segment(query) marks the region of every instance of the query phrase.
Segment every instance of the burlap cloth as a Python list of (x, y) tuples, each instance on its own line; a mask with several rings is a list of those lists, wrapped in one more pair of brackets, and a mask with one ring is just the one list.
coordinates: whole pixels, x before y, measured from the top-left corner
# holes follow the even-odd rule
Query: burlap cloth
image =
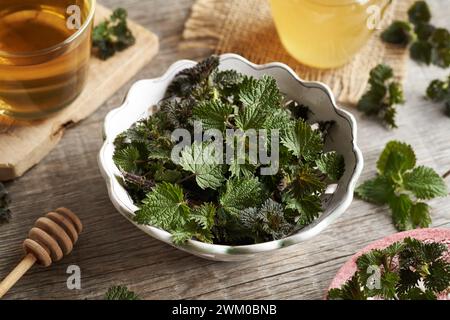
[[(306, 80), (322, 81), (331, 87), (339, 102), (346, 104), (355, 104), (366, 89), (369, 71), (380, 62), (386, 63), (393, 67), (395, 75), (401, 82), (404, 78), (406, 54), (407, 50), (382, 43), (379, 36), (381, 31), (376, 31), (367, 44), (348, 64), (340, 68), (331, 70), (321, 70), (302, 65), (289, 55), (283, 47), (277, 34), (271, 15), (270, 6), (267, 0), (198, 0), (193, 6), (191, 15), (185, 25), (183, 46), (209, 47), (217, 53), (237, 53), (256, 63), (265, 63), (275, 61), (284, 62), (295, 70), (300, 77)], [(381, 25), (383, 29), (395, 19), (406, 19), (406, 12), (413, 0), (394, 0), (387, 10)]]

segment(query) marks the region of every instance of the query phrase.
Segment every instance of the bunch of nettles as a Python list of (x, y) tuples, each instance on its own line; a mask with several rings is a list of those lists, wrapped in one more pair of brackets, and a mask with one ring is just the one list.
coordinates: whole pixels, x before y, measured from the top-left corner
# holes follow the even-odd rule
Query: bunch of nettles
[(382, 40), (388, 43), (405, 46), (410, 45), (410, 54), (411, 58), (417, 61), (428, 64), (432, 63), (443, 68), (450, 67), (450, 34), (448, 30), (444, 28), (438, 28), (430, 23), (431, 17), (430, 9), (425, 1), (416, 1), (408, 11), (409, 21), (394, 21), (381, 35)]
[(105, 60), (113, 56), (118, 51), (122, 51), (135, 44), (135, 38), (128, 27), (127, 20), (127, 11), (122, 8), (118, 8), (111, 14), (110, 18), (102, 22), (94, 28), (92, 37), (94, 52), (100, 59)]
[(370, 86), (369, 90), (362, 96), (357, 105), (358, 110), (359, 110), (370, 116), (375, 116), (381, 119), (388, 127), (397, 128), (397, 125), (395, 120), (396, 112), (396, 105), (404, 103), (403, 90), (400, 84), (393, 79), (394, 75), (391, 67), (383, 64), (380, 64), (373, 68), (370, 72), (369, 82)]
[(443, 81), (438, 79), (432, 81), (429, 85), (426, 91), (426, 97), (432, 101), (437, 103), (440, 102), (445, 104), (445, 111), (446, 115), (450, 117), (450, 74), (446, 80), (447, 81)]
[[(219, 57), (213, 56), (177, 74), (166, 91), (164, 99), (158, 103), (159, 112), (134, 124), (131, 128), (119, 135), (115, 141), (114, 161), (123, 173), (122, 177), (125, 188), (139, 208), (135, 217), (137, 223), (156, 226), (171, 232), (175, 243), (180, 244), (189, 239), (194, 239), (209, 243), (228, 244), (249, 244), (280, 239), (307, 225), (317, 218), (322, 210), (322, 202), (327, 186), (338, 181), (344, 173), (344, 158), (333, 151), (324, 152), (324, 141), (333, 129), (333, 123), (328, 121), (315, 124), (305, 122), (312, 111), (294, 101), (286, 101), (280, 91), (274, 78), (266, 75), (259, 79), (243, 75), (233, 70), (218, 70)], [(170, 138), (174, 129), (185, 128), (193, 137), (194, 121), (201, 121), (204, 130), (215, 129), (224, 135), (227, 129), (239, 129), (244, 132), (249, 129), (266, 129), (269, 135), (275, 129), (280, 131), (279, 161), (278, 172), (273, 175), (261, 175), (261, 162), (255, 163), (246, 158), (220, 164), (194, 156), (212, 143), (195, 141), (181, 152), (179, 164), (172, 161), (171, 152), (175, 142)]]
[(356, 189), (356, 195), (366, 201), (381, 205), (388, 204), (391, 210), (393, 222), (397, 229), (401, 231), (421, 227), (419, 228), (427, 227), (431, 224), (430, 209), (429, 205), (423, 201), (438, 197), (442, 197), (446, 196), (448, 192), (447, 187), (443, 179), (431, 168), (423, 166), (416, 166), (416, 157), (414, 151), (410, 145), (397, 141), (391, 141), (386, 146), (379, 158), (377, 164), (377, 168), (378, 172), (375, 178), (366, 181)]
[(356, 262), (358, 271), (340, 288), (331, 289), (328, 293), (328, 300), (364, 300), (371, 299), (404, 300), (436, 300), (440, 295), (447, 294), (450, 288), (450, 264), (445, 257), (448, 252), (448, 248), (446, 244), (435, 242), (426, 242), (411, 238), (406, 238), (402, 241), (395, 243), (384, 249), (375, 249), (359, 257)]
[(11, 201), (8, 193), (6, 189), (2, 183), (0, 183), (0, 225), (9, 221), (11, 217), (11, 212), (9, 208), (9, 206)]

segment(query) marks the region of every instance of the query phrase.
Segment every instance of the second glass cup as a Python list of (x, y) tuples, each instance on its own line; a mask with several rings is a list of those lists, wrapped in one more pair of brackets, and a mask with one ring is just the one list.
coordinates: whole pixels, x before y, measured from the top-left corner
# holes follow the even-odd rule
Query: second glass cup
[(333, 68), (341, 66), (349, 61), (363, 46), (374, 31), (376, 20), (380, 20), (387, 6), (392, 0), (270, 0), (273, 16), (279, 35), (284, 46), (290, 54), (300, 62), (313, 67), (322, 68)]

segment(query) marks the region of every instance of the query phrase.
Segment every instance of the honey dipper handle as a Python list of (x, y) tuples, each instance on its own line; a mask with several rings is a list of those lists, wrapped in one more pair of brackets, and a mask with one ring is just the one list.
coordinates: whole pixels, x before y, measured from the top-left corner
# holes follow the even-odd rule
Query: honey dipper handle
[(36, 261), (36, 257), (33, 254), (29, 253), (23, 259), (7, 277), (0, 283), (0, 298), (2, 298), (20, 278), (34, 265)]

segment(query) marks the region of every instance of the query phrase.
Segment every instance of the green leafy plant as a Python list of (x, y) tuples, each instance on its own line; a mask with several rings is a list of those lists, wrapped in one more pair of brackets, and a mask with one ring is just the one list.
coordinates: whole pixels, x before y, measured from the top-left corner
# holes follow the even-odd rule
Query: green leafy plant
[(416, 1), (408, 11), (409, 22), (403, 21), (394, 21), (381, 35), (382, 40), (388, 43), (404, 46), (405, 47), (409, 45), (410, 54), (411, 58), (419, 62), (428, 64), (432, 63), (443, 68), (450, 67), (450, 34), (448, 30), (444, 28), (438, 28), (431, 24), (430, 25), (431, 13), (426, 1)]
[(370, 116), (375, 116), (381, 119), (388, 127), (397, 128), (397, 125), (395, 120), (396, 112), (396, 105), (404, 103), (403, 90), (400, 84), (393, 79), (394, 75), (391, 67), (383, 64), (380, 64), (371, 70), (369, 79), (370, 89), (362, 96), (357, 105), (357, 109)]
[(123, 286), (111, 286), (113, 287), (109, 288), (105, 295), (105, 300), (140, 300), (140, 298), (137, 294), (132, 291), (130, 291), (127, 287)]
[[(171, 232), (175, 243), (182, 244), (187, 240), (194, 239), (209, 243), (228, 244), (248, 244), (281, 239), (306, 226), (319, 216), (322, 210), (322, 202), (327, 185), (338, 182), (344, 172), (345, 163), (342, 156), (333, 151), (324, 151), (325, 141), (333, 129), (333, 122), (313, 123), (306, 122), (311, 111), (307, 107), (286, 99), (280, 92), (275, 79), (266, 75), (259, 79), (240, 74), (233, 70), (218, 70), (219, 57), (213, 56), (177, 74), (167, 89), (165, 96), (156, 107), (160, 110), (151, 116), (136, 123), (116, 138), (114, 160), (122, 172), (123, 185), (139, 208), (134, 219), (141, 224), (156, 226)], [(196, 141), (184, 147), (178, 155), (180, 161), (174, 161), (170, 154), (177, 142), (170, 139), (173, 130), (183, 128), (194, 138), (194, 125), (196, 121), (201, 123), (204, 130), (212, 129), (224, 136), (229, 129), (245, 132), (250, 129), (265, 129), (268, 139), (258, 143), (271, 149), (271, 133), (280, 132), (278, 171), (271, 175), (260, 174), (264, 166), (259, 159), (250, 159), (249, 155), (240, 156), (236, 147), (230, 161), (218, 161), (214, 153), (207, 151), (215, 145), (215, 141)], [(239, 141), (248, 149), (250, 141), (246, 135), (234, 137), (231, 144), (236, 146)], [(230, 142), (225, 140), (222, 145), (225, 150)]]
[(450, 74), (449, 77), (444, 81), (437, 79), (432, 81), (427, 88), (426, 93), (426, 97), (432, 101), (438, 103), (445, 103), (445, 111), (446, 115), (450, 117)]
[(435, 242), (426, 242), (411, 238), (406, 238), (402, 241), (395, 243), (384, 249), (374, 249), (360, 256), (356, 261), (357, 269), (353, 276), (340, 287), (329, 290), (327, 299), (334, 300), (366, 300), (370, 298), (378, 298), (392, 300), (436, 300), (440, 294), (447, 293), (450, 288), (450, 264), (445, 257), (448, 252), (448, 248), (446, 244)]
[(412, 42), (415, 38), (414, 30), (412, 24), (408, 23), (408, 22), (396, 20), (384, 31), (382, 32), (381, 37), (384, 42), (406, 46)]
[(9, 208), (10, 203), (11, 201), (8, 193), (6, 189), (2, 183), (0, 183), (0, 225), (9, 221), (11, 217), (11, 212)]
[(431, 209), (429, 205), (422, 201), (448, 195), (447, 187), (444, 181), (433, 169), (423, 166), (416, 166), (416, 157), (414, 151), (410, 145), (397, 141), (391, 141), (386, 146), (379, 158), (377, 164), (377, 174), (375, 178), (366, 181), (357, 188), (355, 192), (357, 196), (366, 201), (380, 205), (386, 204), (390, 207), (394, 224), (398, 230), (406, 230), (414, 228), (428, 227), (431, 222), (430, 211)]
[(122, 8), (118, 8), (111, 14), (110, 18), (102, 22), (94, 28), (92, 36), (93, 46), (94, 52), (100, 59), (105, 60), (113, 56), (118, 51), (122, 51), (135, 44), (135, 38), (128, 27), (127, 20), (127, 11)]

